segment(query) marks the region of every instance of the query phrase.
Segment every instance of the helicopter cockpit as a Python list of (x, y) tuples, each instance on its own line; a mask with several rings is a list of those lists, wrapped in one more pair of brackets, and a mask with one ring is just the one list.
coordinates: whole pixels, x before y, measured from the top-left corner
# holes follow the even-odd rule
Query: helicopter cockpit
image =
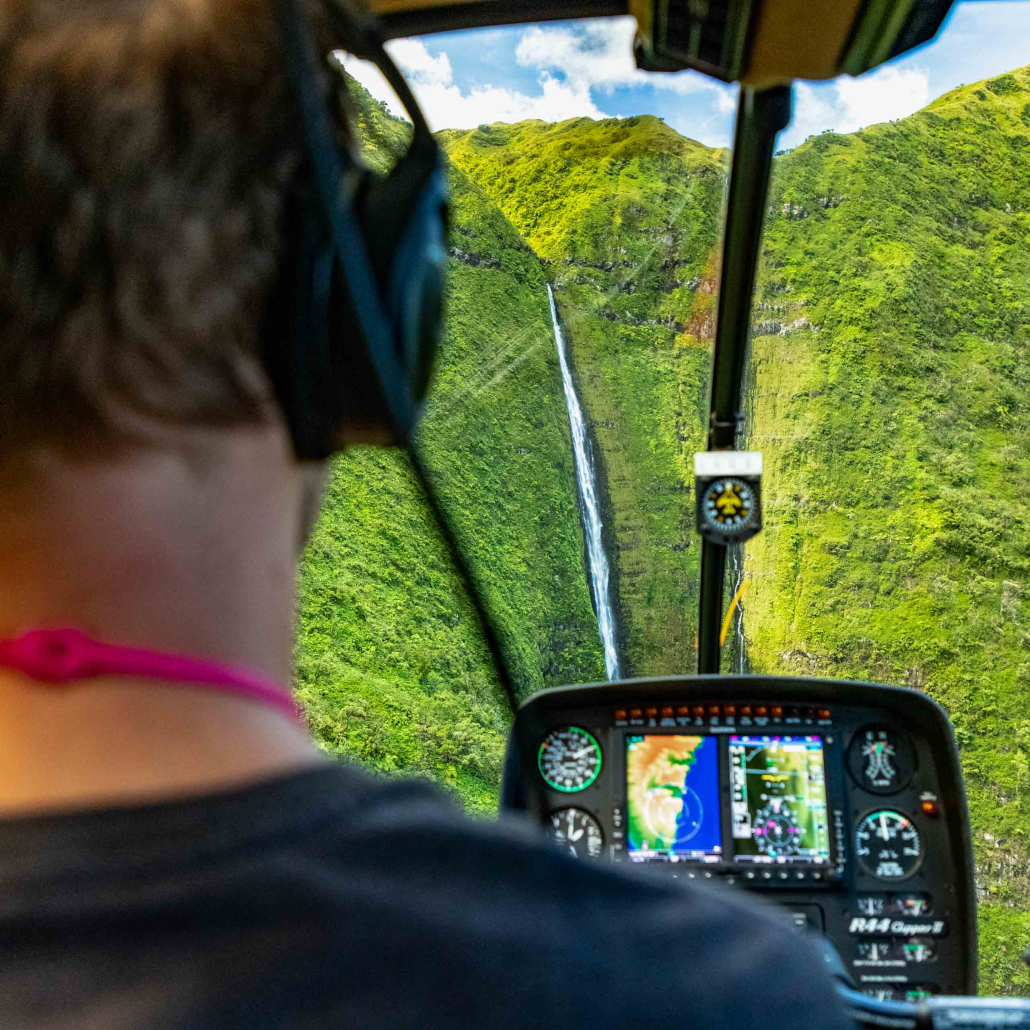
[[(703, 168), (676, 202), (722, 212), (722, 248), (715, 262), (691, 250), (661, 252), (651, 268), (659, 299), (654, 310), (635, 307), (633, 277), (585, 250), (540, 247), (564, 391), (546, 399), (566, 407), (576, 465), (597, 464), (604, 490), (617, 492), (626, 465), (652, 477), (655, 511), (665, 504), (653, 432), (650, 450), (596, 460), (632, 410), (601, 359), (577, 377), (596, 380), (593, 428), (582, 412), (567, 338), (577, 334), (574, 290), (607, 295), (579, 305), (629, 336), (643, 326), (663, 326), (670, 331), (668, 382), (692, 363), (703, 403), (681, 402), (672, 432), (697, 444), (692, 467), (677, 467), (682, 489), (669, 504), (669, 525), (687, 526), (699, 549), (697, 582), (679, 593), (657, 579), (638, 592), (641, 609), (654, 602), (655, 619), (688, 603), (697, 625), (679, 627), (677, 641), (696, 658), (696, 672), (637, 662), (624, 678), (616, 622), (606, 602), (616, 571), (598, 557), (617, 517), (589, 492), (602, 487), (577, 480), (584, 562), (594, 569), (590, 604), (599, 622), (609, 682), (550, 686), (583, 642), (572, 633), (548, 644), (552, 674), (545, 685), (519, 676), (527, 648), (503, 627), (509, 599), (493, 587), (489, 541), (468, 545), (469, 532), (449, 527), (459, 472), (431, 442), (442, 415), (432, 407), (416, 438), (415, 465), (460, 572), (514, 716), (504, 757), (501, 808), (530, 820), (579, 859), (641, 866), (651, 875), (698, 881), (772, 902), (800, 932), (822, 936), (853, 1014), (862, 1025), (896, 1027), (1030, 1025), (1030, 1001), (977, 997), (977, 880), (960, 749), (948, 715), (917, 675), (902, 687), (836, 676), (798, 647), (779, 654), (797, 675), (751, 674), (729, 634), (748, 586), (743, 545), (759, 538), (779, 487), (749, 418), (749, 377), (754, 377), (755, 339), (814, 329), (803, 309), (815, 303), (800, 276), (776, 275), (789, 260), (765, 247), (763, 232), (774, 216), (790, 231), (813, 213), (830, 217), (856, 187), (842, 157), (830, 180), (809, 187), (815, 202), (771, 186), (778, 138), (791, 121), (795, 83), (861, 75), (932, 40), (946, 22), (953, 0), (845, 0), (528, 0), (516, 5), (490, 0), (374, 0), (371, 4), (389, 38), (522, 23), (633, 15), (635, 67), (664, 77), (689, 69), (739, 87), (728, 184)], [(535, 148), (556, 146), (567, 171), (574, 145), (558, 131), (548, 137), (492, 124), (444, 132), (445, 149), (475, 190), (506, 198), (552, 173), (524, 167)], [(450, 247), (452, 259), (472, 268), (501, 268), (480, 241), (497, 227), (469, 220)], [(686, 290), (705, 300), (703, 315), (681, 324), (660, 299)], [(630, 525), (619, 542), (627, 556), (636, 547), (687, 547)], [(777, 510), (777, 561), (790, 561), (783, 508), (823, 502), (803, 490)], [(365, 116), (382, 150), (389, 117), (370, 108)], [(918, 260), (873, 242), (873, 264)], [(510, 369), (518, 345), (483, 372), (483, 382)], [(653, 250), (676, 231), (672, 215), (667, 225), (647, 228)], [(515, 449), (527, 457), (536, 446), (531, 415)], [(627, 560), (618, 571), (631, 590), (642, 569)], [(846, 230), (858, 235), (879, 213), (867, 211)], [(637, 399), (658, 408), (668, 397), (642, 389)], [(628, 150), (616, 158), (632, 180), (634, 155)], [(811, 148), (852, 147), (838, 135)], [(775, 338), (759, 360), (778, 361)], [(545, 490), (528, 470), (523, 488)], [(686, 145), (661, 142), (661, 146), (681, 157)], [(537, 226), (535, 212), (522, 210), (523, 225)], [(557, 204), (558, 184), (539, 203)], [(683, 157), (693, 175), (703, 160)], [(618, 217), (637, 217), (630, 200)], [(686, 172), (670, 164), (669, 181)]]

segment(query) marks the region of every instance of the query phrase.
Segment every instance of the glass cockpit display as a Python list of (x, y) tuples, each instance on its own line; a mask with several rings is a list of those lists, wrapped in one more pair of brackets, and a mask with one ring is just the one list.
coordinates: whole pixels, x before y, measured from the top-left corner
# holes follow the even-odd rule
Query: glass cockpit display
[(821, 737), (815, 735), (743, 736), (729, 738), (733, 859), (737, 862), (754, 863), (829, 864), (830, 848), (823, 745)]
[(627, 737), (627, 851), (631, 861), (721, 860), (722, 838), (719, 796), (719, 756), (717, 739), (709, 735), (631, 735)]

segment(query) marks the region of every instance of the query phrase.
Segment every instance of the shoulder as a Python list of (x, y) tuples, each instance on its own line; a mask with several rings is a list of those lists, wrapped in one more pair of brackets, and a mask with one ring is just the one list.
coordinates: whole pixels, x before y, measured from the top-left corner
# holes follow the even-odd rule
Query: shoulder
[(544, 1001), (560, 1009), (574, 1000), (576, 1011), (567, 1015), (579, 1026), (588, 1010), (605, 1026), (639, 1021), (641, 1015), (686, 1018), (699, 1027), (726, 1025), (727, 1019), (761, 1015), (766, 1026), (827, 1030), (846, 1025), (821, 957), (810, 943), (771, 907), (740, 892), (697, 887), (638, 869), (577, 860), (558, 851), (524, 820), (476, 821), (463, 816), (430, 786), (411, 781), (375, 782), (355, 808), (345, 834), (348, 863), (364, 866), (375, 879), (382, 906), (377, 917), (433, 943), (438, 962), (455, 962), (481, 984), (493, 982), (502, 995), (513, 989), (513, 979), (534, 983), (535, 1008)]

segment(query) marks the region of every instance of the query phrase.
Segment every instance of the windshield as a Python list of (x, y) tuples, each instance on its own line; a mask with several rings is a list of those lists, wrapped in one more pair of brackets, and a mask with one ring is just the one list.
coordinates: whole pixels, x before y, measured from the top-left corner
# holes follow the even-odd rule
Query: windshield
[[(795, 87), (795, 114), (775, 160), (752, 323), (741, 447), (764, 453), (764, 532), (730, 552), (723, 671), (787, 672), (908, 684), (946, 706), (963, 750), (981, 884), (982, 991), (1026, 993), (1030, 980), (1016, 959), (1030, 938), (1030, 723), (1021, 703), (1030, 675), (1030, 421), (1030, 67), (1030, 3), (959, 4), (936, 43), (861, 78)], [(446, 334), (418, 444), (493, 622), (520, 698), (562, 684), (696, 671), (700, 542), (694, 527), (693, 454), (705, 446), (723, 211), (736, 90), (691, 73), (646, 76), (631, 65), (632, 21), (617, 19), (445, 35), (391, 44), (450, 160), (453, 204)], [(470, 811), (495, 811), (504, 739), (511, 715), (468, 596), (401, 454), (356, 448), (335, 462), (321, 519), (302, 563), (297, 658), (298, 689), (321, 746), (387, 772), (428, 775), (447, 786)], [(408, 128), (376, 73), (347, 58), (351, 99), (367, 161), (384, 169), (406, 143)]]

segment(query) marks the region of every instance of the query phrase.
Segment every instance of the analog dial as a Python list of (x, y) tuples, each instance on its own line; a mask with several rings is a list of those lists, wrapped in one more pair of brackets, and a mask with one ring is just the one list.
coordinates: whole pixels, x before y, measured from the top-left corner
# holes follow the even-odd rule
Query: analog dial
[(875, 794), (885, 795), (898, 792), (908, 784), (913, 776), (915, 765), (913, 749), (906, 735), (888, 726), (872, 725), (860, 730), (853, 739), (848, 751), (848, 764), (852, 776), (863, 789)]
[(600, 858), (604, 841), (601, 826), (590, 814), (580, 808), (568, 807), (556, 811), (551, 814), (552, 838), (561, 847), (577, 858)]
[(580, 791), (588, 787), (595, 781), (601, 770), (602, 758), (601, 750), (595, 738), (584, 729), (570, 726), (554, 730), (541, 743), (538, 754), (538, 767), (546, 783), (553, 789), (568, 793)]
[(884, 809), (870, 812), (859, 821), (855, 834), (856, 855), (860, 868), (879, 879), (890, 881), (904, 879), (913, 874), (921, 865), (923, 858), (922, 842), (917, 828), (909, 817), (897, 811)]

